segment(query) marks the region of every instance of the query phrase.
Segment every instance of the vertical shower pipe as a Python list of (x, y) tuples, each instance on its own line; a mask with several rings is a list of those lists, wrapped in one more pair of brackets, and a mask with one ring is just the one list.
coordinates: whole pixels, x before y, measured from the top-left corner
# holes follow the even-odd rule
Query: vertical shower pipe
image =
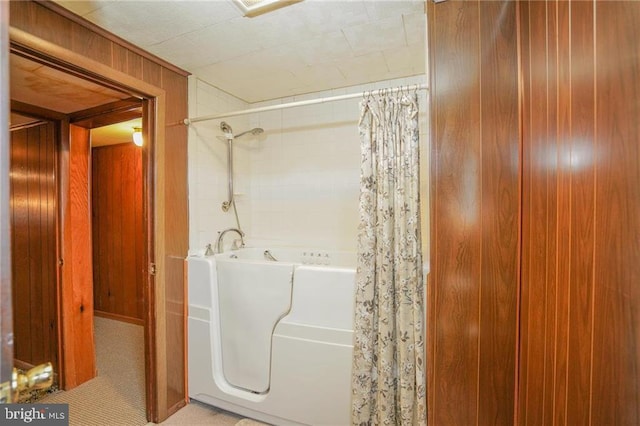
[(228, 199), (222, 203), (222, 210), (226, 213), (234, 203), (233, 176), (233, 140), (234, 138), (233, 131), (230, 125), (223, 121), (220, 124), (220, 128), (224, 133), (225, 137), (227, 141), (227, 160), (228, 182)]
[(228, 162), (227, 166), (228, 176), (228, 200), (222, 202), (222, 210), (226, 213), (234, 203), (233, 175), (233, 136), (229, 137), (226, 133), (227, 143), (227, 152)]
[(227, 140), (228, 178), (228, 200), (222, 203), (222, 209), (225, 213), (233, 206), (235, 216), (238, 230), (241, 230), (237, 209), (235, 204), (233, 182), (233, 142), (235, 138), (238, 138), (248, 133), (253, 135), (257, 135), (265, 131), (261, 128), (255, 128), (242, 132), (235, 136), (233, 135), (233, 131), (230, 125), (223, 121), (220, 124), (220, 128), (224, 133)]

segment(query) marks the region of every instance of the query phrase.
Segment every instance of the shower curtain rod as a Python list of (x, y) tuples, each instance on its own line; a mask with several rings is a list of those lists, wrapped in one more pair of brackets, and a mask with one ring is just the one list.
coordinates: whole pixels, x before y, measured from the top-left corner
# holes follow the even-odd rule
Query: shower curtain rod
[(424, 90), (428, 90), (427, 84), (412, 84), (414, 85), (402, 86), (394, 88), (376, 89), (368, 91), (356, 93), (314, 99), (287, 103), (276, 105), (268, 106), (236, 111), (226, 113), (183, 119), (184, 125), (189, 125), (198, 122), (254, 113), (263, 112), (309, 105), (319, 104), (329, 102), (369, 96), (384, 93), (395, 93), (399, 91)]

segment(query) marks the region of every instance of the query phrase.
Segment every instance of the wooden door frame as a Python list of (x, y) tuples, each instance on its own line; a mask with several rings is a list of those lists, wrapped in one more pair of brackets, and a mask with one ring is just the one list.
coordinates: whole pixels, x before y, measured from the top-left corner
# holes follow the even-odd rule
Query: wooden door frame
[[(143, 110), (143, 132), (147, 142), (143, 150), (145, 220), (147, 247), (146, 278), (144, 283), (145, 349), (146, 407), (147, 419), (152, 421), (166, 417), (167, 410), (166, 401), (167, 389), (165, 384), (167, 375), (166, 354), (164, 267), (164, 250), (163, 246), (165, 229), (164, 216), (165, 197), (163, 190), (165, 177), (162, 171), (165, 163), (164, 154), (165, 132), (164, 128), (166, 103), (165, 90), (123, 73), (103, 64), (34, 36), (11, 26), (9, 32), (10, 46), (11, 50), (65, 72), (128, 93), (141, 99), (146, 106)], [(80, 345), (83, 343), (68, 334), (60, 337), (62, 342)], [(61, 324), (66, 318), (60, 318)], [(68, 298), (73, 295), (62, 295)]]

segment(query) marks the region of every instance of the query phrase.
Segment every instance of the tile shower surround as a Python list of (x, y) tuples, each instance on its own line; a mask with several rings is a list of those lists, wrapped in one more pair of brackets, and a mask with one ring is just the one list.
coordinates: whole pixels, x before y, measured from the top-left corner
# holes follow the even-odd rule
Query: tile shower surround
[[(220, 206), (227, 196), (227, 143), (219, 127), (221, 120), (230, 123), (236, 135), (254, 127), (262, 127), (266, 132), (258, 136), (246, 135), (234, 141), (234, 189), (240, 222), (250, 244), (292, 246), (355, 251), (357, 239), (360, 153), (358, 126), (360, 98), (345, 100), (206, 121), (191, 125), (189, 129), (189, 196), (190, 252), (202, 251), (207, 244), (215, 242), (219, 231), (236, 225), (233, 211), (223, 212)], [(248, 104), (194, 77), (189, 80), (189, 116), (194, 117), (310, 99), (354, 93), (380, 88), (423, 83), (426, 76), (417, 76), (258, 103)], [(426, 110), (426, 91), (419, 91), (422, 180), (424, 252), (428, 254), (428, 240), (426, 234), (428, 223), (427, 205), (428, 163), (426, 144), (427, 115)]]

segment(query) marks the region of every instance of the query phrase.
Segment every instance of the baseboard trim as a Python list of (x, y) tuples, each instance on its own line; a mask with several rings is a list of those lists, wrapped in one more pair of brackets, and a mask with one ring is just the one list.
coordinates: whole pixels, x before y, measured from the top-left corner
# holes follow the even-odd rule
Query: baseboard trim
[(117, 314), (110, 313), (102, 311), (94, 310), (94, 315), (100, 317), (120, 321), (134, 324), (144, 326), (144, 319), (135, 318)]

